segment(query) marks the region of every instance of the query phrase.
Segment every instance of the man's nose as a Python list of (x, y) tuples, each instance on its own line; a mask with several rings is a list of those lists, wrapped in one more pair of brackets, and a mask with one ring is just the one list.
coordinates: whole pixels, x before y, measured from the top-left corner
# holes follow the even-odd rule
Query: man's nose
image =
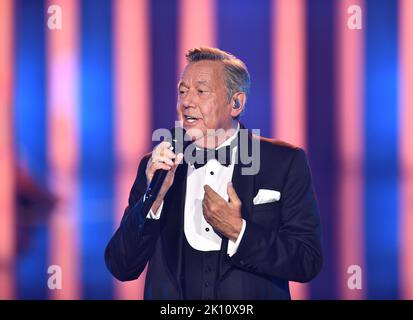
[(183, 97), (182, 102), (183, 106), (186, 108), (196, 107), (196, 96), (193, 92), (192, 90), (188, 90), (187, 94)]

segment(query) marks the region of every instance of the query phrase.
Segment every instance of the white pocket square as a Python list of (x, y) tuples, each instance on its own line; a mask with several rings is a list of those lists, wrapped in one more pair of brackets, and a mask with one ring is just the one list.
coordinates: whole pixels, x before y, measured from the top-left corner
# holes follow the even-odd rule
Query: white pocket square
[(279, 191), (266, 189), (259, 189), (259, 190), (256, 196), (254, 197), (253, 202), (254, 206), (255, 205), (261, 204), (274, 202), (280, 200), (281, 195)]

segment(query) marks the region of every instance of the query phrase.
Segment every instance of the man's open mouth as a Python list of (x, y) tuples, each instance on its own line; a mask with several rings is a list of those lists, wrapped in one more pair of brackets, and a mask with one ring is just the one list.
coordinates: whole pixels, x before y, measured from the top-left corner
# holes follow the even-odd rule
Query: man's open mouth
[(184, 115), (184, 118), (186, 122), (190, 123), (194, 123), (200, 118), (192, 117), (194, 116)]

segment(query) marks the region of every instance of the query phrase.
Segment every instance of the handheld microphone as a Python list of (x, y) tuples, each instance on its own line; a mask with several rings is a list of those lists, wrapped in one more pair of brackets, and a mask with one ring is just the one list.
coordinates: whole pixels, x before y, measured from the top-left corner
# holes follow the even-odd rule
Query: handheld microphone
[[(157, 197), (168, 172), (167, 170), (160, 169), (155, 172), (150, 184), (147, 189), (145, 195), (145, 205), (150, 205), (150, 208)], [(170, 130), (171, 134), (172, 141), (165, 139), (171, 143), (171, 149), (176, 155), (179, 153), (184, 153), (186, 147), (192, 142), (187, 136), (185, 139), (186, 130), (180, 127), (175, 127)]]

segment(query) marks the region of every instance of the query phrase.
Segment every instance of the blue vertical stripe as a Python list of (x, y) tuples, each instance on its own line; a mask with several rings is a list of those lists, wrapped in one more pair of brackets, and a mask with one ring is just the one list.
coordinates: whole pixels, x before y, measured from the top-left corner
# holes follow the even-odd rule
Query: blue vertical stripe
[(365, 214), (366, 254), (368, 298), (379, 299), (393, 299), (398, 298), (398, 243), (397, 239), (398, 211), (398, 180), (397, 157), (398, 152), (397, 139), (397, 76), (397, 1), (389, 0), (367, 0), (366, 39), (365, 64), (365, 118), (364, 122), (365, 166)]
[[(17, 161), (27, 165), (31, 176), (38, 185), (46, 188), (47, 173), (46, 139), (47, 135), (46, 122), (47, 117), (46, 110), (46, 98), (45, 89), (46, 85), (45, 64), (45, 11), (43, 0), (24, 1), (18, 0), (15, 4), (15, 80), (15, 92), (14, 124)], [(29, 199), (24, 203), (22, 198), (18, 204), (17, 224), (18, 246), (23, 251), (19, 253), (16, 272), (17, 280), (17, 297), (21, 299), (46, 299), (48, 294), (47, 283), (47, 253), (48, 231), (45, 223), (48, 210), (31, 201), (37, 201), (32, 194), (28, 194)], [(24, 205), (29, 205), (31, 209), (23, 211)]]
[(81, 209), (82, 269), (83, 273), (82, 278), (84, 299), (107, 299), (112, 297), (112, 279), (103, 262), (103, 255), (105, 247), (113, 232), (114, 202), (113, 204), (114, 184), (113, 169), (114, 163), (113, 128), (112, 63), (112, 31), (111, 0), (88, 0), (81, 2), (81, 21), (82, 25), (81, 54), (81, 97), (80, 120), (81, 142)]
[(41, 182), (45, 182), (46, 178), (46, 109), (45, 40), (45, 9), (42, 0), (26, 1), (18, 0), (15, 4), (15, 28), (16, 47), (15, 66), (16, 70), (15, 87), (15, 132), (17, 145), (17, 149), (19, 156), (28, 166), (35, 179)]
[(261, 0), (258, 5), (257, 0), (246, 0), (241, 2), (238, 0), (224, 0), (218, 2), (218, 23), (217, 27), (219, 48), (231, 52), (245, 62), (250, 72), (252, 85), (250, 95), (248, 99), (245, 112), (241, 120), (249, 129), (256, 128), (261, 129), (261, 135), (266, 136), (271, 136), (271, 120), (269, 116), (271, 114), (270, 91), (270, 79), (271, 75), (270, 62), (270, 0)]
[(176, 116), (177, 82), (178, 77), (177, 62), (177, 0), (150, 0), (151, 30), (152, 87), (152, 111), (153, 117), (152, 124), (153, 128), (171, 128), (174, 124)]
[(336, 145), (337, 141), (335, 123), (335, 119), (337, 111), (334, 101), (334, 81), (335, 77), (334, 52), (334, 19), (335, 1), (313, 0), (309, 3), (307, 14), (307, 109), (307, 131), (309, 160), (312, 169), (314, 186), (318, 200), (321, 218), (324, 262), (322, 271), (310, 285), (311, 297), (316, 299), (337, 298), (337, 281), (336, 266), (337, 252), (336, 223), (338, 215), (335, 195), (337, 190), (337, 150)]

